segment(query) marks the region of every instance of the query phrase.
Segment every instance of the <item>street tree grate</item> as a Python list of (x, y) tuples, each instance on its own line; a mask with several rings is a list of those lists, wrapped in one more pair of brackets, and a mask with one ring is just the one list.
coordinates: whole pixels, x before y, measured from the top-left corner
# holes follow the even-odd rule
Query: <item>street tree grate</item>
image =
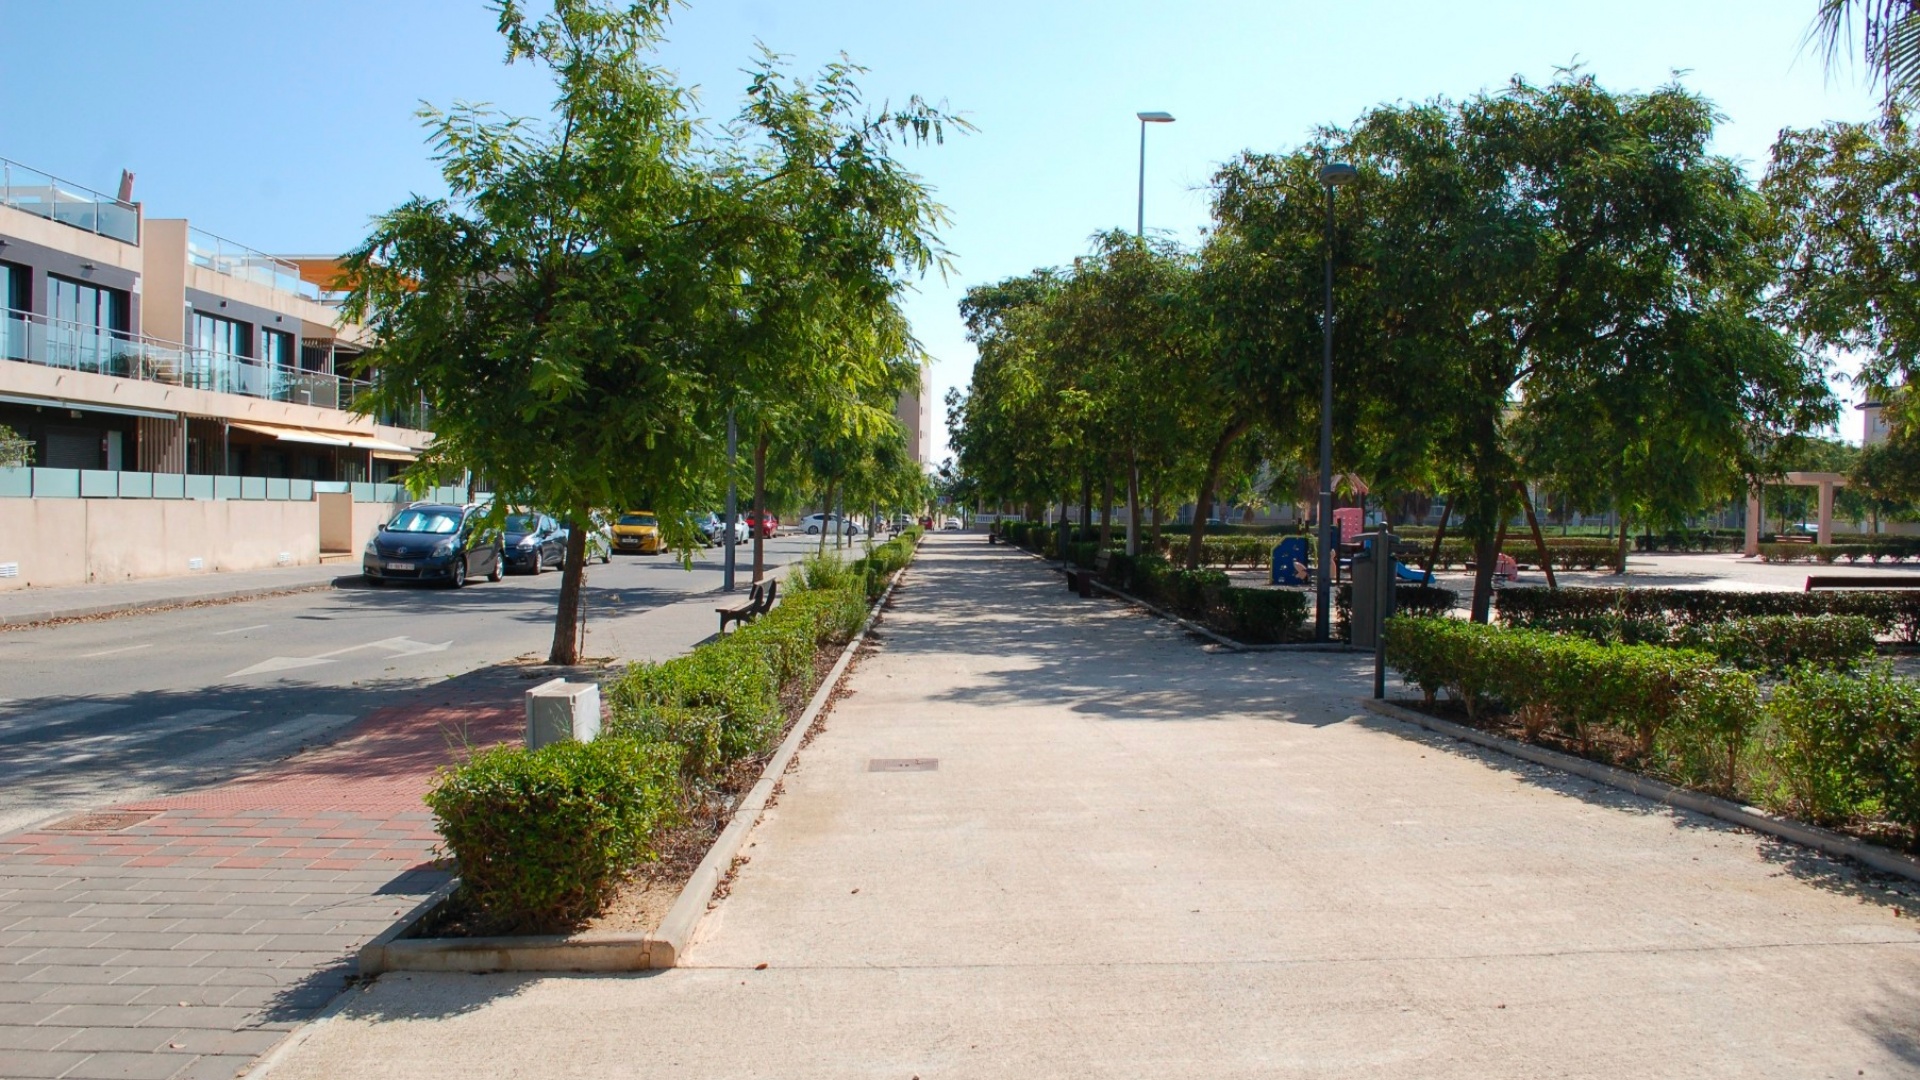
[(936, 771), (939, 763), (937, 758), (901, 758), (899, 759), (870, 759), (867, 771), (876, 772)]
[(44, 827), (44, 831), (57, 832), (104, 832), (121, 830), (144, 822), (156, 816), (156, 812), (97, 812), (81, 814), (66, 818)]

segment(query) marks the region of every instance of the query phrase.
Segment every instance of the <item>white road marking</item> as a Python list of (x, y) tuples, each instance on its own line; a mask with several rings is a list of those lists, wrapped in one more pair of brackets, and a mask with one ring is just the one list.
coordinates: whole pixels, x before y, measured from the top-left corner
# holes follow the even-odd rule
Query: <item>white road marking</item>
[(231, 679), (333, 663), (335, 658), (355, 651), (372, 648), (384, 649), (395, 656), (411, 656), (448, 651), (453, 641), (431, 644), (419, 642), (403, 636), (348, 646), (307, 657), (288, 657), (276, 656), (226, 676)]
[(259, 624), (255, 625), (215, 632), (212, 636), (221, 636), (253, 630), (268, 628), (269, 624)]
[(357, 714), (307, 714), (195, 752), (182, 760), (182, 764), (197, 763), (211, 759), (231, 759), (252, 753), (260, 747), (278, 741), (292, 742), (295, 736), (323, 732), (355, 720)]
[(244, 710), (194, 709), (161, 717), (154, 722), (125, 732), (114, 732), (73, 739), (64, 739), (39, 750), (10, 755), (4, 774), (10, 780), (24, 779), (64, 767), (98, 759), (107, 754), (141, 745), (194, 728), (216, 723), (243, 714)]
[(81, 654), (79, 658), (92, 658), (108, 656), (151, 648), (151, 643), (136, 645), (99, 651), (86, 654)]
[(31, 728), (39, 732), (77, 722), (93, 716), (126, 708), (126, 705), (100, 702), (75, 702), (6, 718), (0, 728), (4, 732), (22, 731)]

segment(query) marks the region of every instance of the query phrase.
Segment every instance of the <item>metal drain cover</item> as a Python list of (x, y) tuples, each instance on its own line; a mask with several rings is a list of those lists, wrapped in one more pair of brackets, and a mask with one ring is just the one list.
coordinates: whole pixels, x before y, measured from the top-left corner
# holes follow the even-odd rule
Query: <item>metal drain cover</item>
[(72, 832), (105, 832), (121, 830), (144, 822), (156, 816), (158, 812), (99, 812), (81, 814), (66, 818), (43, 827), (43, 831)]
[(938, 758), (901, 758), (897, 759), (869, 759), (868, 772), (879, 772), (936, 771), (939, 763)]

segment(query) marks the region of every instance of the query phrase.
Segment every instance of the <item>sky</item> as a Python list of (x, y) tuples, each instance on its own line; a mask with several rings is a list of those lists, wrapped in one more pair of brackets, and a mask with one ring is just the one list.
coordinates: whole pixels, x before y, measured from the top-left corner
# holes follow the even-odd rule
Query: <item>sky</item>
[[(966, 383), (974, 357), (956, 313), (966, 287), (1073, 260), (1097, 231), (1134, 226), (1140, 167), (1138, 110), (1166, 110), (1177, 120), (1148, 130), (1144, 201), (1147, 229), (1193, 243), (1208, 222), (1207, 182), (1218, 165), (1243, 150), (1287, 151), (1321, 124), (1346, 124), (1374, 104), (1496, 92), (1517, 74), (1538, 82), (1578, 65), (1614, 91), (1648, 90), (1675, 80), (1712, 100), (1725, 118), (1714, 146), (1758, 175), (1779, 129), (1874, 116), (1874, 96), (1850, 70), (1831, 77), (1803, 41), (1815, 0), (1612, 0), (1608, 3), (1231, 0), (702, 0), (677, 7), (659, 62), (699, 89), (701, 112), (720, 123), (738, 111), (748, 63), (762, 42), (806, 73), (844, 54), (869, 70), (861, 82), (874, 106), (918, 94), (964, 116), (978, 130), (905, 155), (947, 209), (951, 272), (923, 280), (906, 304), (917, 337), (934, 359), (934, 462), (947, 455), (942, 396)], [(491, 12), (476, 0), (0, 0), (0, 156), (109, 193), (129, 168), (149, 217), (188, 217), (199, 227), (272, 254), (340, 253), (364, 238), (370, 218), (415, 194), (443, 193), (416, 114), (421, 103), (488, 102), (510, 114), (545, 115), (552, 87), (539, 70), (506, 64)], [(1858, 442), (1858, 414), (1846, 414), (1840, 434)]]

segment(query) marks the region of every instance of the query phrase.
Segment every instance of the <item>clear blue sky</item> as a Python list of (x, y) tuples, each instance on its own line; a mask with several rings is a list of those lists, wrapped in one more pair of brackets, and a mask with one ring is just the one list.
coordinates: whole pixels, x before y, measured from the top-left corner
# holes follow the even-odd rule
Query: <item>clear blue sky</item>
[[(1139, 110), (1169, 110), (1178, 120), (1148, 132), (1147, 225), (1191, 242), (1207, 219), (1206, 182), (1215, 165), (1243, 149), (1284, 150), (1317, 124), (1349, 121), (1371, 104), (1496, 89), (1517, 73), (1539, 81), (1576, 62), (1616, 90), (1652, 88), (1674, 77), (1713, 100), (1726, 117), (1717, 148), (1758, 170), (1779, 128), (1872, 116), (1872, 96), (1849, 74), (1830, 81), (1802, 43), (1814, 0), (1614, 0), (1610, 3), (1209, 0), (706, 0), (679, 9), (661, 61), (701, 88), (703, 111), (717, 119), (733, 115), (756, 38), (811, 69), (842, 51), (872, 70), (864, 82), (875, 102), (917, 92), (965, 114), (980, 131), (912, 157), (950, 211), (954, 275), (925, 282), (909, 307), (917, 335), (936, 358), (935, 395), (966, 381), (972, 358), (954, 309), (965, 286), (1071, 260), (1095, 231), (1134, 223)], [(138, 195), (152, 216), (187, 216), (206, 229), (272, 253), (337, 253), (361, 239), (370, 215), (439, 186), (413, 115), (418, 102), (487, 101), (520, 114), (545, 112), (549, 86), (532, 68), (503, 66), (492, 19), (479, 0), (167, 0), (0, 0), (0, 155), (111, 192), (123, 166), (138, 173)], [(945, 453), (944, 413), (936, 406), (936, 460)], [(1857, 442), (1857, 413), (1843, 420), (1843, 434)]]

